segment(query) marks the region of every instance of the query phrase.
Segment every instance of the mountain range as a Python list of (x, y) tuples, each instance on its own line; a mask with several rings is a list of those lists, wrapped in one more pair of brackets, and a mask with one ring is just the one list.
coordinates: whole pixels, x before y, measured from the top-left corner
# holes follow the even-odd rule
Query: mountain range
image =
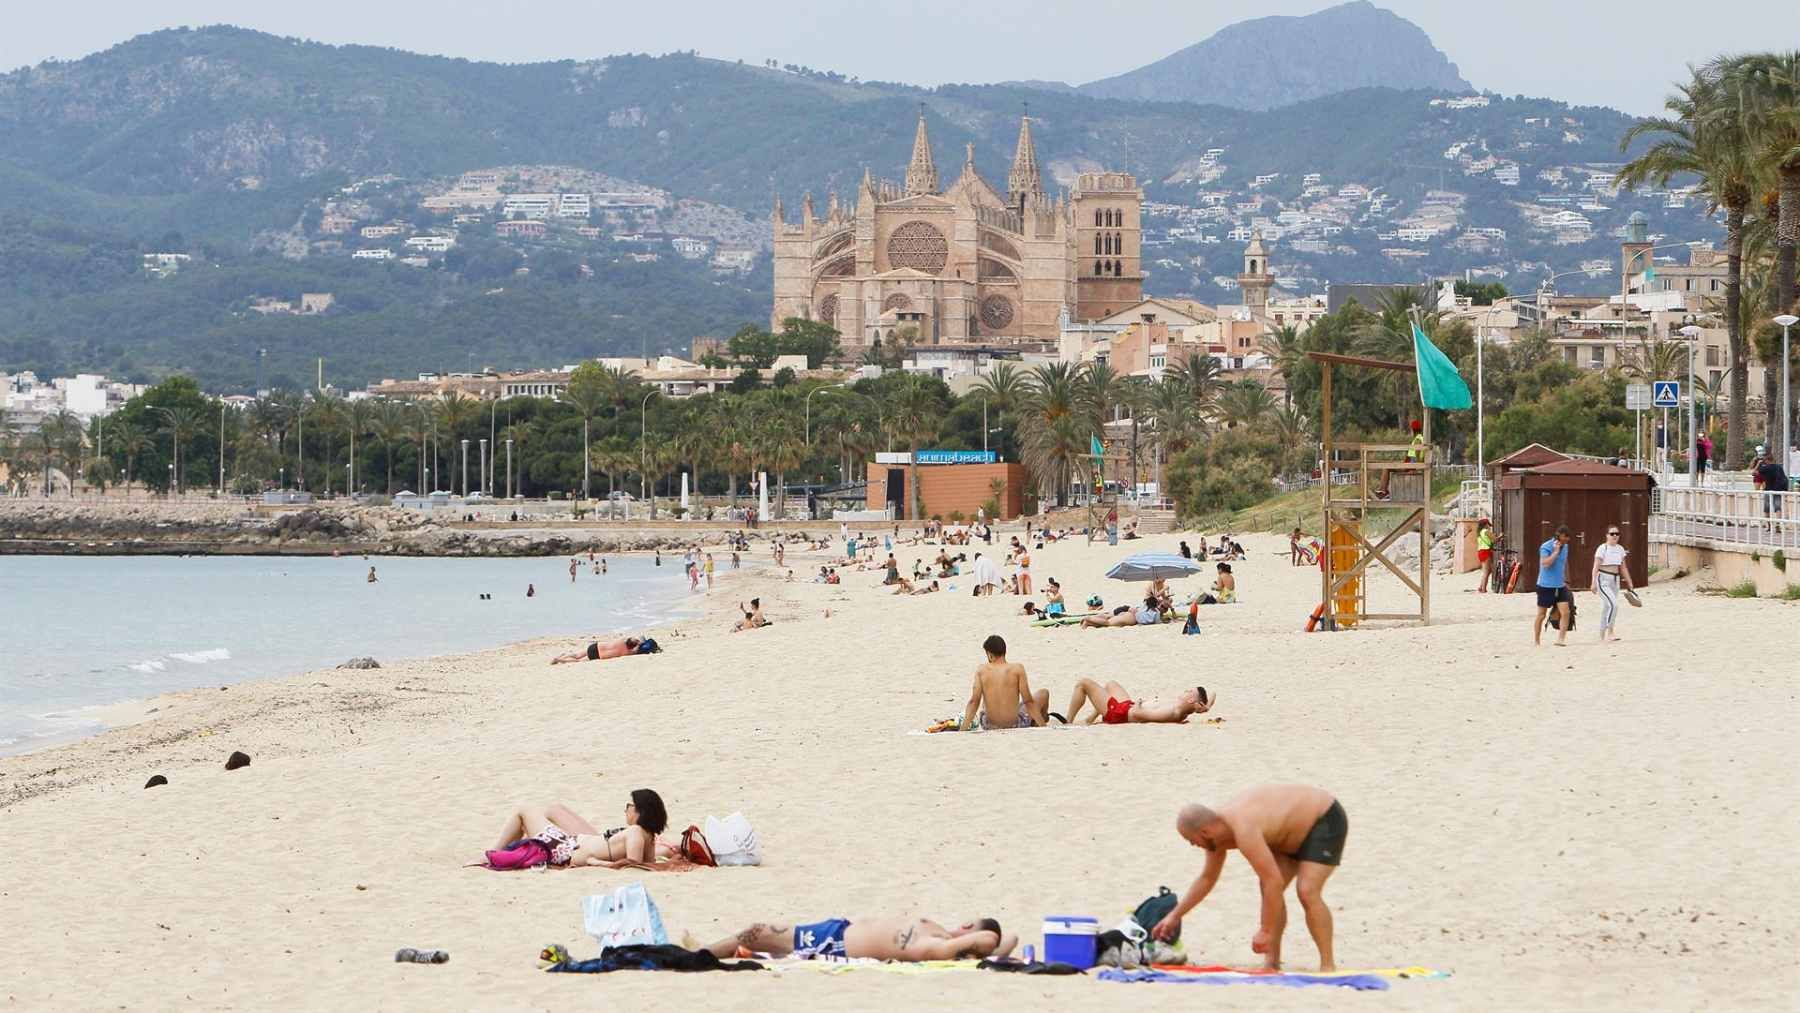
[[(1607, 238), (1555, 246), (1520, 221), (1538, 176), (1572, 185), (1564, 170), (1614, 161), (1629, 116), (1547, 100), (1474, 97), (1445, 60), (1434, 88), (1359, 87), (1264, 109), (1118, 98), (1026, 84), (919, 87), (858, 81), (833, 73), (703, 58), (691, 53), (505, 66), (363, 46), (330, 46), (228, 27), (154, 32), (77, 61), (51, 62), (0, 76), (0, 371), (92, 369), (145, 378), (184, 368), (219, 386), (249, 387), (262, 348), (271, 378), (305, 376), (320, 355), (349, 383), (437, 368), (553, 366), (592, 354), (686, 349), (689, 339), (767, 320), (768, 257), (725, 274), (673, 255), (662, 235), (693, 233), (722, 245), (762, 231), (775, 196), (852, 196), (866, 166), (886, 177), (903, 172), (921, 106), (940, 166), (957, 164), (971, 143), (978, 172), (1003, 183), (1025, 105), (1049, 183), (1067, 187), (1077, 173), (1107, 167), (1136, 173), (1157, 215), (1263, 202), (1263, 216), (1319, 203), (1314, 192), (1352, 186), (1381, 195), (1375, 206), (1408, 210), (1457, 197), (1459, 223), (1519, 235), (1497, 252), (1425, 247), (1409, 262), (1382, 255), (1377, 223), (1361, 211), (1315, 253), (1277, 244), (1280, 274), (1306, 292), (1332, 279), (1364, 281), (1484, 267), (1494, 276), (1609, 254)], [(658, 217), (606, 222), (587, 239), (561, 229), (545, 241), (496, 236), (490, 224), (423, 268), (359, 261), (320, 224), (347, 205), (359, 226), (394, 220), (424, 232), (435, 226), (418, 201), (471, 171), (522, 166), (601, 175), (660, 194), (669, 208)], [(1199, 228), (1189, 237), (1171, 226), (1146, 255), (1152, 293), (1224, 299), (1240, 246)], [(314, 290), (340, 294), (329, 313), (301, 318), (249, 311)], [(1340, 77), (1318, 70), (1306, 88), (1366, 84), (1366, 59), (1343, 57)], [(1259, 19), (1200, 44), (1248, 47), (1277, 19)], [(1312, 16), (1397, 23), (1422, 39), (1416, 28), (1363, 3)], [(144, 253), (184, 253), (194, 258), (175, 272), (144, 271)], [(1658, 230), (1706, 234), (1711, 225), (1690, 210)], [(1192, 48), (1135, 73), (1169, 74), (1198, 59)], [(612, 241), (648, 230), (649, 247)], [(1529, 182), (1502, 184), (1494, 165)], [(1239, 102), (1276, 104), (1268, 90)]]

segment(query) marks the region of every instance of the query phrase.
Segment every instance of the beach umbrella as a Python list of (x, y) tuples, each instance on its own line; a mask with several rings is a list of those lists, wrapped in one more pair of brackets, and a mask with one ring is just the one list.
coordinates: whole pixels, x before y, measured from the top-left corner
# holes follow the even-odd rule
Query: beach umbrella
[(1178, 578), (1200, 572), (1203, 568), (1198, 562), (1173, 553), (1140, 553), (1124, 559), (1106, 573), (1108, 578), (1130, 581), (1146, 581)]

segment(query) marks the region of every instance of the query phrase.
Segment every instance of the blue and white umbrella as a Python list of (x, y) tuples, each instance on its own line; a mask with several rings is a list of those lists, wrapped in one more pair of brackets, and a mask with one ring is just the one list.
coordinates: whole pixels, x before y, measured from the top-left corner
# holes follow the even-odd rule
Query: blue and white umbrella
[(1108, 578), (1130, 581), (1147, 581), (1178, 578), (1201, 572), (1203, 567), (1195, 561), (1175, 553), (1152, 552), (1133, 555), (1123, 560), (1106, 573)]

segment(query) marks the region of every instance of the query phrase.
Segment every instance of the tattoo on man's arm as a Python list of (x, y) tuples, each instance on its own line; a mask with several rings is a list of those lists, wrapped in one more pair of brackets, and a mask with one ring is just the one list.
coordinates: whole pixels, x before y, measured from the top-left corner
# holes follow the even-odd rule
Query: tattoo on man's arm
[(903, 950), (908, 947), (915, 934), (915, 927), (909, 927), (901, 931), (897, 931), (894, 936), (894, 940), (897, 946)]

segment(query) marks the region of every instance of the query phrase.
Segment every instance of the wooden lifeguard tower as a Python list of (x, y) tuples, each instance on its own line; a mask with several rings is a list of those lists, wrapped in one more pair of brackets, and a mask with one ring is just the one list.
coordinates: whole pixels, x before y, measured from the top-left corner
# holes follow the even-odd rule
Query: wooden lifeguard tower
[[(1417, 372), (1414, 364), (1316, 351), (1305, 354), (1321, 364), (1322, 499), (1326, 546), (1321, 563), (1321, 617), (1324, 630), (1349, 628), (1364, 620), (1414, 620), (1427, 625), (1430, 621), (1431, 484), (1433, 456), (1429, 410), (1421, 408), (1423, 447), (1404, 444), (1338, 443), (1333, 434), (1332, 377), (1335, 367), (1348, 367)], [(1377, 562), (1399, 579), (1418, 599), (1418, 612), (1369, 612), (1367, 603), (1366, 570)], [(1410, 573), (1387, 556), (1389, 549), (1414, 531), (1419, 536), (1417, 573)], [(1375, 542), (1365, 529), (1373, 510), (1409, 510), (1401, 522)], [(1358, 475), (1356, 496), (1341, 496), (1331, 479), (1340, 466)], [(1389, 494), (1385, 499), (1371, 495), (1385, 480)]]

